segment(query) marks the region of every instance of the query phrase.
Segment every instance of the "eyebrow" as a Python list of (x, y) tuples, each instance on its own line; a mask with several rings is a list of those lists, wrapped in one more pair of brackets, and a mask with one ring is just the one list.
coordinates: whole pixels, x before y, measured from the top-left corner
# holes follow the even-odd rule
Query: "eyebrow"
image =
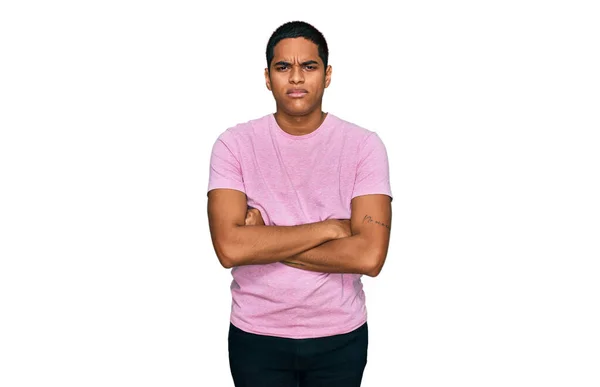
[[(309, 61), (302, 62), (301, 65), (318, 65), (318, 62), (314, 60), (307, 60)], [(279, 61), (275, 63), (274, 66), (281, 65), (291, 65), (291, 63), (284, 61)]]

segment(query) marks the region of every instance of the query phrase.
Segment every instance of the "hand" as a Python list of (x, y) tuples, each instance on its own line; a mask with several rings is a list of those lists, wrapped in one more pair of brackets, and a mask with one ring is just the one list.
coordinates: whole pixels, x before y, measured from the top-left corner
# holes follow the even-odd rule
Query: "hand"
[(349, 219), (330, 219), (326, 220), (331, 226), (333, 233), (333, 239), (338, 239), (352, 236), (351, 224)]
[(248, 208), (245, 220), (245, 225), (248, 226), (261, 225), (265, 225), (264, 221), (261, 214), (259, 210), (255, 208)]

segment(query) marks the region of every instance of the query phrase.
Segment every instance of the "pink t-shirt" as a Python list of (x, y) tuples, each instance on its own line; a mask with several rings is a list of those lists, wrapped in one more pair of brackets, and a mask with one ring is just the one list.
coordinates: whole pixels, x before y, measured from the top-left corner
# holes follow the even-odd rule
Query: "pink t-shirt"
[[(260, 210), (266, 225), (290, 226), (321, 221), (328, 219), (350, 219), (352, 197), (370, 194), (385, 194), (392, 197), (386, 148), (377, 134), (328, 113), (321, 126), (309, 134), (300, 136), (289, 135), (280, 128), (272, 114), (229, 128), (220, 135), (214, 144), (211, 157), (208, 191), (217, 188), (236, 189), (246, 194), (248, 205)], [(243, 330), (251, 333), (291, 338), (311, 338), (347, 333), (362, 325), (368, 319), (361, 275), (352, 274), (311, 272), (278, 263), (259, 265), (245, 265), (232, 268), (231, 292), (232, 296), (231, 323)]]

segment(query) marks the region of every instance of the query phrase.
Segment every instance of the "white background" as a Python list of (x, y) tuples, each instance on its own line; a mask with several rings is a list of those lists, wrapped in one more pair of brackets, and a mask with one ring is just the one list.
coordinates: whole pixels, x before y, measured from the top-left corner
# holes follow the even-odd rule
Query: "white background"
[(324, 109), (378, 133), (388, 148), (394, 199), (392, 240), (384, 269), (377, 278), (364, 277), (370, 324), (369, 362), (364, 374), (364, 387), (395, 386), (600, 386), (600, 205), (599, 111), (600, 107), (600, 15), (590, 1), (421, 1), (393, 3), (369, 2), (261, 2), (121, 1), (4, 1), (0, 7), (0, 386), (233, 386), (228, 367), (226, 339), (230, 305), (230, 272), (219, 265), (210, 241), (206, 212), (209, 152), (216, 137), (228, 127), (274, 111), (275, 105), (263, 82), (266, 43), (274, 28), (289, 20), (307, 20), (321, 30), (329, 42), (333, 79), (325, 94)]

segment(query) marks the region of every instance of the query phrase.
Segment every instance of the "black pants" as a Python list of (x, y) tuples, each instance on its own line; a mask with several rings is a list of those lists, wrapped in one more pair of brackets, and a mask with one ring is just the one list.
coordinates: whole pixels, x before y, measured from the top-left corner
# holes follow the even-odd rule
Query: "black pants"
[(304, 339), (294, 339), (252, 334), (241, 330), (230, 323), (228, 341), (230, 369), (236, 387), (314, 387), (322, 386), (333, 387), (359, 387), (367, 361), (368, 327), (366, 323), (354, 331), (344, 334), (318, 338)]

